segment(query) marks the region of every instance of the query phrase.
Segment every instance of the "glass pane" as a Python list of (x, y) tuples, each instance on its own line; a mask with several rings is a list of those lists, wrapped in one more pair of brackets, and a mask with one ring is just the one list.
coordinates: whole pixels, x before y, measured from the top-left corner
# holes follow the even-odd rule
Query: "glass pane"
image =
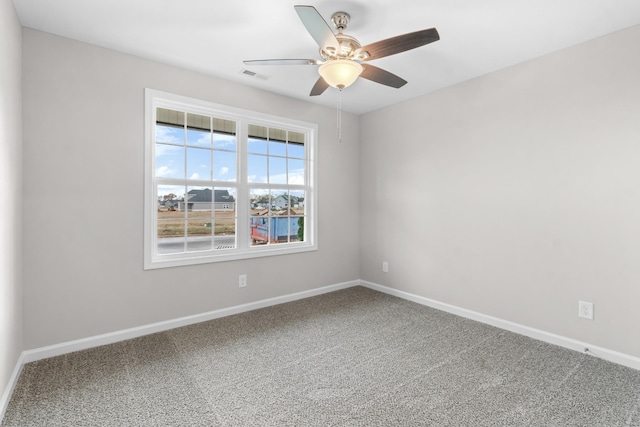
[(156, 119), (157, 123), (169, 124), (178, 126), (183, 128), (184, 124), (184, 112), (180, 111), (172, 110), (164, 108), (157, 108), (156, 113)]
[(287, 164), (287, 158), (269, 157), (269, 184), (287, 184), (287, 176), (286, 172)]
[(211, 148), (211, 132), (199, 130), (191, 129), (187, 129), (187, 145), (200, 147), (207, 148)]
[(236, 188), (215, 188), (214, 204), (215, 208), (214, 217), (214, 249), (231, 249), (236, 247)]
[(304, 167), (305, 165), (304, 160), (292, 159), (288, 159), (288, 184), (300, 185), (304, 185), (305, 175)]
[(184, 163), (184, 148), (178, 146), (174, 146), (162, 144), (156, 144), (155, 149), (156, 158), (155, 163), (156, 170), (155, 171), (156, 177), (165, 178), (184, 178), (185, 174)]
[[(215, 235), (214, 239), (215, 245), (215, 249), (232, 249), (236, 247), (236, 218), (232, 215), (228, 215), (228, 216), (216, 214), (215, 225), (214, 231)], [(226, 212), (232, 214), (234, 212)]]
[(157, 215), (157, 249), (159, 254), (177, 253), (184, 252), (185, 241), (184, 238), (184, 224), (185, 212), (179, 210), (179, 206), (182, 202), (185, 188), (182, 186), (167, 186), (157, 186), (157, 198), (158, 202)]
[(186, 195), (187, 203), (187, 217), (190, 219), (194, 219), (198, 218), (211, 220), (212, 216), (212, 192), (211, 188), (201, 187), (188, 187), (188, 191)]
[(269, 128), (268, 140), (273, 141), (279, 141), (283, 143), (287, 142), (287, 131), (283, 130), (284, 129)]
[(267, 215), (262, 216), (252, 216), (250, 219), (250, 225), (251, 231), (250, 235), (251, 243), (250, 241), (251, 246), (255, 246), (267, 244), (269, 241), (269, 221), (270, 217)]
[(191, 252), (198, 251), (211, 250), (212, 246), (212, 223), (210, 218), (208, 219), (196, 219), (187, 221), (188, 227), (187, 234), (187, 251)]
[(248, 152), (258, 154), (267, 154), (267, 141), (262, 139), (257, 139), (249, 138), (248, 141)]
[(158, 241), (157, 239), (158, 245), (157, 250), (158, 254), (167, 254), (184, 252), (185, 248), (184, 227), (184, 220), (158, 220)]
[(290, 239), (292, 242), (297, 241), (301, 242), (304, 241), (304, 217), (291, 217), (291, 237)]
[(248, 155), (248, 166), (247, 168), (248, 180), (249, 183), (267, 183), (267, 157), (260, 155)]
[(196, 114), (192, 113), (187, 113), (187, 127), (192, 129), (196, 129), (209, 132), (211, 131), (211, 117), (209, 116)]
[(300, 159), (304, 158), (304, 146), (303, 144), (293, 143), (290, 142), (288, 145), (288, 157), (298, 158)]
[(218, 149), (222, 149), (232, 151), (236, 151), (236, 135), (223, 134), (219, 133), (213, 133), (213, 144), (214, 148)]
[(251, 246), (261, 245), (268, 243), (269, 237), (269, 208), (270, 204), (269, 189), (252, 189), (250, 192), (250, 242)]
[(214, 197), (215, 217), (235, 217), (236, 203), (236, 188), (215, 188)]
[[(171, 211), (177, 211), (179, 201), (183, 199), (185, 192), (185, 187), (181, 186), (171, 185), (162, 185), (157, 187), (158, 212), (159, 214), (164, 212)], [(158, 218), (167, 218), (159, 215)]]
[(266, 213), (264, 211), (269, 209), (269, 189), (252, 189), (250, 193), (250, 211), (251, 215), (258, 215)]
[(187, 148), (187, 171), (186, 175), (188, 179), (199, 180), (211, 180), (211, 150), (196, 148)]
[(236, 152), (231, 152), (214, 150), (214, 162), (213, 179), (223, 181), (236, 181)]
[(281, 156), (283, 157), (287, 155), (286, 152), (286, 143), (282, 141), (276, 141), (270, 140), (269, 143), (269, 155), (272, 156)]
[(290, 218), (286, 214), (287, 211), (281, 211), (282, 215), (278, 215), (276, 211), (270, 219), (271, 221), (271, 239), (270, 243), (274, 244), (287, 243), (289, 242), (290, 226)]
[(304, 207), (305, 195), (303, 190), (294, 190), (290, 192), (290, 207), (295, 211), (294, 214), (297, 215), (297, 214), (302, 215), (304, 214)]
[(156, 124), (156, 142), (178, 144), (182, 145), (184, 138), (184, 128), (180, 127), (164, 125)]
[(281, 211), (285, 209), (289, 208), (289, 197), (287, 191), (273, 191), (271, 194), (271, 210), (276, 211)]
[(252, 153), (267, 154), (267, 148), (268, 128), (263, 126), (249, 125), (248, 128), (249, 135), (248, 136), (248, 152)]

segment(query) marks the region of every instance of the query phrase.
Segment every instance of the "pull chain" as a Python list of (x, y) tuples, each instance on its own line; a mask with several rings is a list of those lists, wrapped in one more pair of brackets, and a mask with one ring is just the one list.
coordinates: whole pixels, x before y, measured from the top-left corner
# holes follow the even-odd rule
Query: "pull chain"
[(338, 92), (337, 111), (337, 130), (338, 142), (341, 143), (342, 141), (342, 116), (342, 110), (341, 105), (342, 91), (340, 88)]

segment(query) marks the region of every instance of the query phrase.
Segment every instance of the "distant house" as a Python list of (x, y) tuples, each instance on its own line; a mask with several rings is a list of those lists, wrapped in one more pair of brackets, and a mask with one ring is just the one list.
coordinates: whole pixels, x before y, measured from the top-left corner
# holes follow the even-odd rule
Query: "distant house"
[(292, 196), (289, 199), (288, 195), (280, 195), (274, 199), (272, 204), (272, 208), (277, 209), (284, 209), (294, 207), (304, 207), (304, 198), (302, 197)]
[[(211, 210), (212, 198), (212, 189), (203, 189), (201, 190), (195, 189), (189, 191), (186, 196), (184, 201), (180, 201), (178, 205), (178, 210), (183, 211), (186, 203), (188, 210), (197, 211)], [(214, 209), (220, 211), (231, 211), (235, 210), (235, 200), (233, 196), (229, 194), (227, 190), (214, 190)]]
[(277, 209), (283, 209), (289, 207), (289, 199), (288, 195), (280, 195), (274, 199), (273, 202), (273, 207)]

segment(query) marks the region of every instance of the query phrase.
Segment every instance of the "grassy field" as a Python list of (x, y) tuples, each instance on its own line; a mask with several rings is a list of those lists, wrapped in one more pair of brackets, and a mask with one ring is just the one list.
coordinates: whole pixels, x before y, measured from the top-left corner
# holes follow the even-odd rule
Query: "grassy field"
[[(214, 235), (218, 236), (223, 235), (231, 235), (235, 234), (235, 212), (231, 211), (215, 211), (215, 217), (212, 221), (212, 211), (195, 211), (187, 213), (188, 233), (189, 236), (211, 236), (213, 231)], [(184, 236), (185, 219), (185, 212), (173, 211), (169, 211), (161, 208), (158, 212), (158, 237), (171, 237)]]

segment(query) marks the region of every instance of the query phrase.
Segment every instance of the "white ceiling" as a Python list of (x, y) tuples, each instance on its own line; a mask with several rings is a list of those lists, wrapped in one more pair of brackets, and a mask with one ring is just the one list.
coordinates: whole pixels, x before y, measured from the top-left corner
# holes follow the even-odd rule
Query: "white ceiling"
[(357, 38), (363, 45), (394, 36), (436, 26), (442, 40), (413, 50), (377, 60), (371, 63), (406, 79), (409, 83), (400, 89), (394, 89), (361, 79), (342, 93), (343, 110), (358, 113), (364, 113), (482, 75), (640, 23), (640, 0), (419, 0), (319, 0), (307, 3), (291, 0), (13, 0), (22, 24), (28, 27), (208, 74), (247, 85), (332, 107), (336, 105), (337, 91), (331, 88), (318, 98), (307, 96), (318, 77), (317, 66), (266, 66), (249, 68), (260, 75), (252, 78), (240, 73), (245, 67), (241, 61), (249, 59), (320, 58), (317, 46), (292, 8), (296, 4), (313, 4), (328, 23), (334, 12), (342, 10), (351, 14), (351, 22), (345, 32)]

